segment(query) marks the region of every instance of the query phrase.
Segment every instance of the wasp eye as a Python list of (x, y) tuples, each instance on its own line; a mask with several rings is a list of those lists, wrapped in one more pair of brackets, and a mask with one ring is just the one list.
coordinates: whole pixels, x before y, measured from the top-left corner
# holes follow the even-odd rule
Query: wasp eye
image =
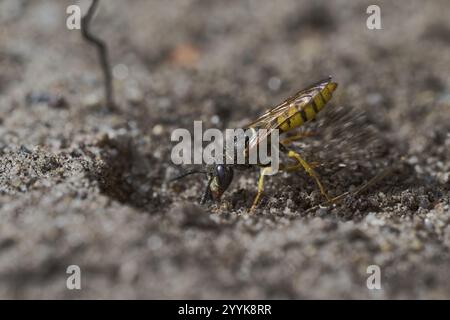
[(218, 179), (218, 183), (221, 190), (226, 190), (231, 182), (233, 178), (233, 171), (231, 167), (228, 167), (224, 165), (217, 165), (216, 168), (216, 175)]

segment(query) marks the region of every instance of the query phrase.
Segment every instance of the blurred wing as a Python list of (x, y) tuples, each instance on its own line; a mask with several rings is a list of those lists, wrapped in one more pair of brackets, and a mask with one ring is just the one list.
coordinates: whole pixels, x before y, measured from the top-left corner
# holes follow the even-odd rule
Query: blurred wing
[(325, 109), (319, 119), (306, 128), (302, 128), (294, 133), (310, 132), (312, 135), (293, 143), (290, 147), (298, 150), (307, 160), (321, 163), (324, 170), (330, 173), (340, 171), (347, 172), (349, 176), (364, 172), (363, 167), (383, 167), (383, 156), (389, 147), (389, 143), (384, 141), (381, 133), (364, 111), (350, 106), (338, 106)]

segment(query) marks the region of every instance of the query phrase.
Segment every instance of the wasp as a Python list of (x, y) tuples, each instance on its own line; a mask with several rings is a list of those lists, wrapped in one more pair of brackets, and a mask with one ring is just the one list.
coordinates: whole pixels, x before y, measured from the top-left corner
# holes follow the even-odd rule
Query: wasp
[[(267, 141), (276, 129), (281, 134), (293, 131), (316, 119), (317, 115), (326, 105), (331, 100), (332, 96), (338, 85), (331, 77), (321, 80), (298, 92), (273, 108), (269, 110), (255, 120), (243, 127), (250, 130), (264, 129), (265, 133), (263, 137), (251, 138), (246, 141), (244, 153), (247, 156), (253, 148), (257, 148), (261, 141)], [(222, 164), (209, 165), (206, 170), (193, 170), (185, 173), (171, 180), (177, 180), (185, 177), (191, 174), (200, 173), (206, 175), (207, 181), (206, 188), (201, 199), (202, 204), (209, 200), (218, 201), (231, 184), (234, 174), (234, 169), (240, 170), (250, 168), (254, 165)], [(297, 171), (302, 169), (306, 171), (315, 182), (322, 195), (329, 202), (334, 201), (328, 194), (317, 173), (314, 169), (316, 165), (308, 163), (299, 152), (289, 148), (289, 144), (302, 138), (307, 136), (307, 132), (294, 135), (279, 142), (279, 150), (292, 160), (280, 165), (280, 171), (289, 172)], [(250, 211), (254, 211), (260, 200), (264, 190), (264, 177), (271, 173), (272, 168), (266, 164), (256, 164), (260, 169), (260, 173), (258, 181), (258, 190)]]

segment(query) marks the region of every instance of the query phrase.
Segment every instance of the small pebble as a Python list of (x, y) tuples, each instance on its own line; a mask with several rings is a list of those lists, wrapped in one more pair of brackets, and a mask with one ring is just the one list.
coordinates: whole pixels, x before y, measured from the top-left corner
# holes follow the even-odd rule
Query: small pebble
[(27, 104), (29, 106), (37, 104), (46, 104), (51, 107), (56, 108), (64, 108), (68, 107), (68, 104), (66, 100), (63, 95), (44, 92), (32, 92), (27, 94), (25, 100)]
[(374, 106), (372, 105), (376, 105), (380, 104), (383, 100), (383, 96), (381, 94), (377, 93), (370, 93), (372, 94), (368, 94), (367, 99), (368, 104)]
[(410, 247), (412, 250), (419, 251), (423, 248), (423, 243), (418, 239), (416, 238), (412, 240), (410, 244)]
[(425, 218), (424, 222), (426, 229), (430, 230), (428, 231), (432, 231), (434, 230), (434, 226), (432, 222), (429, 218)]
[(24, 153), (31, 154), (32, 152), (29, 148), (24, 145), (21, 145), (20, 147), (20, 151)]
[(142, 102), (144, 98), (144, 96), (141, 90), (137, 87), (130, 87), (126, 89), (126, 95), (127, 101), (133, 104), (138, 104)]
[(282, 82), (278, 77), (271, 77), (268, 81), (268, 86), (272, 91), (276, 91), (280, 89)]
[(319, 217), (323, 217), (327, 215), (329, 210), (328, 211), (328, 207), (321, 207), (316, 211), (316, 215)]
[(119, 80), (125, 80), (129, 75), (129, 71), (128, 67), (124, 64), (118, 64), (114, 66), (112, 71), (114, 78), (118, 79)]
[(163, 133), (163, 129), (164, 129), (162, 125), (158, 124), (154, 126), (152, 130), (152, 133), (157, 136), (161, 135)]
[(217, 125), (220, 121), (220, 117), (217, 115), (215, 115), (211, 117), (211, 121), (213, 125), (214, 124)]
[(423, 208), (424, 209), (429, 209), (431, 204), (428, 198), (429, 197), (424, 196), (420, 196), (419, 199), (419, 207)]
[(91, 108), (98, 107), (100, 106), (101, 102), (101, 98), (99, 94), (95, 93), (92, 93), (85, 96), (82, 101), (83, 106)]

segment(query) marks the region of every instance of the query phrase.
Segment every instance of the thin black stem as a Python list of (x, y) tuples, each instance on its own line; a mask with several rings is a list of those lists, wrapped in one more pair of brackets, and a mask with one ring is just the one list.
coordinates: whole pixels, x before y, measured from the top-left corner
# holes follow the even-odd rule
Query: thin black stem
[(107, 47), (103, 41), (91, 33), (89, 28), (91, 20), (95, 12), (99, 2), (99, 0), (93, 0), (85, 16), (81, 19), (81, 23), (82, 27), (81, 30), (83, 38), (88, 42), (95, 46), (96, 46), (104, 77), (105, 93), (105, 99), (107, 107), (111, 110), (115, 108), (112, 79), (110, 66), (108, 56), (108, 51)]
[(173, 178), (169, 180), (171, 182), (182, 179), (183, 178), (187, 176), (192, 174), (196, 174), (198, 173), (205, 174), (206, 176), (206, 171), (192, 170), (187, 172), (186, 172)]

